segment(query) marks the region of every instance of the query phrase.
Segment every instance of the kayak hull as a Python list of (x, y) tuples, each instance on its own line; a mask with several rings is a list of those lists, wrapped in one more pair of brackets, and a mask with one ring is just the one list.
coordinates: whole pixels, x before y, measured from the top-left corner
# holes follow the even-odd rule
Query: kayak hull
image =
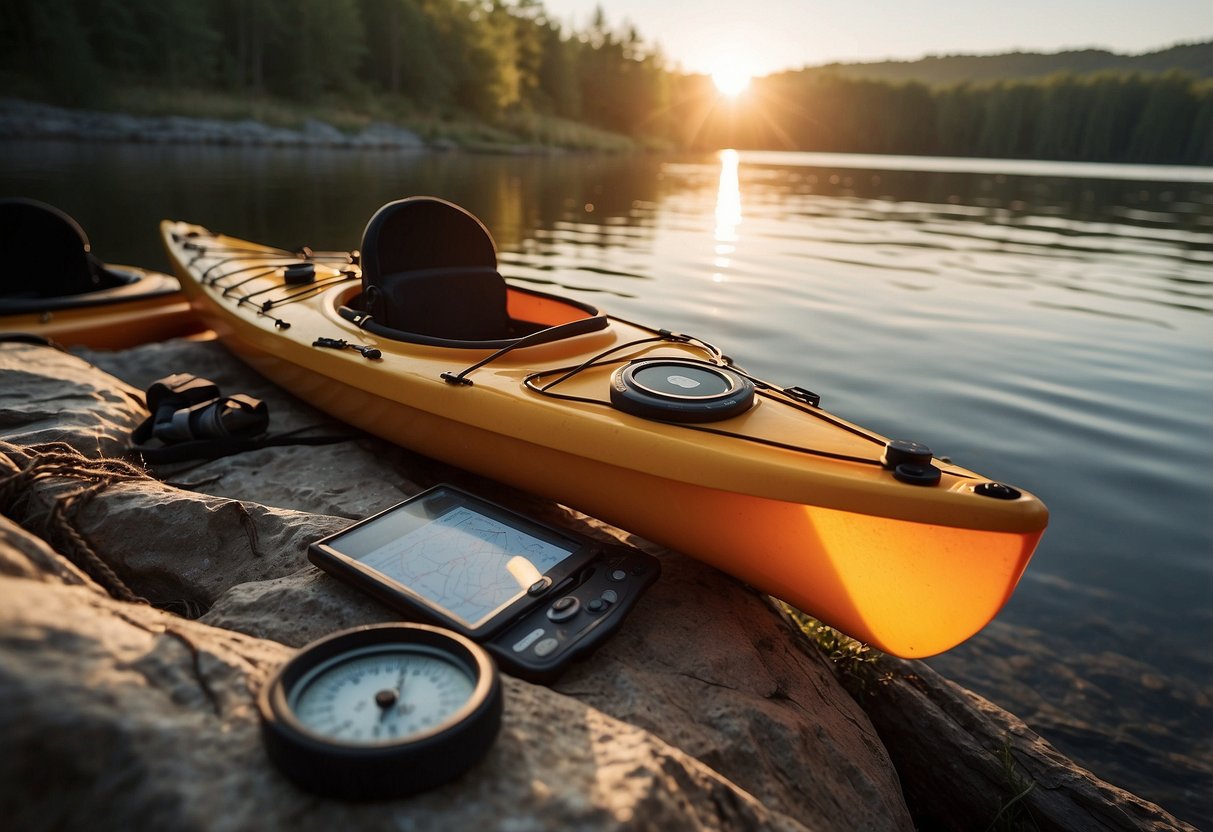
[[(974, 483), (986, 481), (960, 469), (948, 469), (946, 486), (934, 490), (899, 484), (878, 467), (814, 459), (627, 416), (605, 407), (549, 402), (522, 382), (529, 372), (572, 362), (636, 334), (617, 321), (608, 332), (526, 349), (480, 372), (466, 388), (441, 381), (439, 367), (451, 372), (469, 366), (491, 351), (425, 348), (370, 338), (335, 313), (358, 287), (337, 285), (289, 307), (291, 322), (240, 304), (197, 278), (214, 260), (183, 244), (210, 234), (194, 226), (166, 222), (162, 227), (168, 251), (196, 314), (243, 360), (270, 379), (328, 413), (394, 443), (569, 506), (715, 566), (861, 640), (902, 657), (923, 657), (947, 650), (982, 629), (1005, 604), (1026, 567), (1048, 520), (1044, 506), (1027, 493), (1007, 502), (973, 496)], [(784, 409), (767, 401), (731, 424), (779, 432)], [(384, 357), (370, 361), (351, 350), (322, 350), (311, 346), (314, 338), (339, 336), (381, 348)], [(832, 439), (842, 447), (863, 447), (863, 438)], [(602, 388), (603, 377), (577, 382)], [(811, 420), (803, 430), (825, 430)]]
[(131, 277), (131, 282), (115, 290), (38, 300), (0, 302), (0, 335), (26, 334), (46, 338), (64, 346), (114, 350), (130, 348), (142, 344), (198, 333), (202, 328), (187, 299), (179, 290), (177, 281), (169, 276), (132, 267), (110, 267), (112, 271)]

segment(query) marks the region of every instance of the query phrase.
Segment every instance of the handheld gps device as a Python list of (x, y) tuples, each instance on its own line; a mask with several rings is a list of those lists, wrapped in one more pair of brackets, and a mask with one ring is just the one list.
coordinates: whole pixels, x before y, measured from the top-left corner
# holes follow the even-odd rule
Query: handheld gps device
[(394, 608), (460, 633), (485, 646), (505, 671), (524, 679), (541, 682), (553, 680), (569, 662), (593, 650), (615, 631), (643, 593), (657, 579), (661, 567), (656, 559), (624, 545), (600, 543), (575, 533), (544, 524), (444, 483), (309, 546), (309, 559), (319, 567), (369, 593)]

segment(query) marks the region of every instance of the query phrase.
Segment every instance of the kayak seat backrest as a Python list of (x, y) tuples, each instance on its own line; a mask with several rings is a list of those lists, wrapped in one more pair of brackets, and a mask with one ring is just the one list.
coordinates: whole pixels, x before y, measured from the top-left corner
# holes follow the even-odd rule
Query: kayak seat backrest
[(375, 286), (364, 292), (368, 311), (375, 320), (394, 330), (452, 340), (486, 341), (507, 337), (510, 325), (506, 302), (506, 283), (496, 269), (441, 268), (382, 276)]
[(361, 253), (364, 310), (379, 324), (396, 331), (450, 340), (487, 341), (507, 337), (510, 328), (506, 283), (497, 270), (495, 245), (486, 227), (469, 212), (447, 201), (431, 197), (413, 197), (386, 204), (371, 219), (364, 232)]
[(10, 198), (0, 200), (0, 298), (52, 298), (82, 294), (109, 287), (104, 267), (92, 257), (88, 240), (82, 228), (67, 214), (49, 205), (29, 199)]

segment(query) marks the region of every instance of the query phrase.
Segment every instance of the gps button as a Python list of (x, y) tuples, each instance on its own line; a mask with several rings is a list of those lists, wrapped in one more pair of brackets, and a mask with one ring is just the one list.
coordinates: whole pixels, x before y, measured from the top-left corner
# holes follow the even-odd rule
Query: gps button
[(529, 587), (527, 591), (528, 595), (535, 596), (541, 595), (551, 586), (553, 582), (551, 578), (547, 576), (543, 576)]
[(513, 645), (513, 651), (520, 653), (527, 649), (544, 635), (545, 631), (543, 628), (536, 628)]
[(547, 612), (547, 617), (554, 622), (562, 622), (570, 619), (576, 615), (580, 608), (580, 602), (575, 596), (564, 596), (553, 603)]

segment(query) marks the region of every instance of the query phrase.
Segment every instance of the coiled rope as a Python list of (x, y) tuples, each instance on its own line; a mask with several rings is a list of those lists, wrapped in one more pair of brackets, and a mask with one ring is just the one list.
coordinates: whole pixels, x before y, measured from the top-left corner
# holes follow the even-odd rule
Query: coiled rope
[[(136, 603), (148, 603), (147, 599), (136, 594), (98, 554), (75, 525), (74, 519), (93, 497), (114, 483), (153, 479), (140, 468), (118, 459), (89, 459), (65, 443), (56, 442), (24, 447), (0, 441), (0, 512), (31, 532), (39, 535), (116, 599)], [(76, 480), (81, 484), (44, 504), (35, 499), (35, 483), (52, 479)]]

